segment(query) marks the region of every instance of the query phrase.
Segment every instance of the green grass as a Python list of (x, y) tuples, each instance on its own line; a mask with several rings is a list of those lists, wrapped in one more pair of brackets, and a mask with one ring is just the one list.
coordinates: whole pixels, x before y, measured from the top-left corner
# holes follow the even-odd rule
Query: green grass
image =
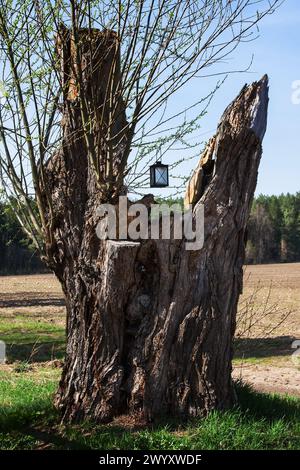
[[(104, 450), (121, 449), (166, 450), (231, 449), (300, 449), (300, 400), (296, 398), (256, 393), (248, 387), (238, 386), (239, 406), (229, 411), (212, 413), (205, 419), (196, 419), (184, 424), (167, 418), (162, 422), (146, 429), (130, 430), (112, 424), (107, 426), (88, 423), (75, 426), (63, 426), (59, 424), (59, 416), (53, 406), (53, 396), (56, 390), (61, 370), (37, 362), (62, 357), (64, 353), (64, 328), (43, 319), (31, 319), (22, 314), (0, 319), (0, 339), (7, 342), (7, 356), (13, 363), (10, 369), (4, 368), (0, 373), (0, 449), (33, 449), (40, 448), (63, 449), (95, 449)], [(271, 361), (275, 358), (270, 352), (266, 357), (247, 357), (242, 360), (251, 363), (259, 363), (263, 361)], [(237, 353), (236, 363), (242, 361)]]
[(289, 356), (279, 356), (273, 355), (275, 356), (263, 357), (257, 357), (253, 356), (241, 358), (240, 357), (236, 358), (233, 359), (233, 364), (234, 366), (245, 365), (249, 364), (250, 365), (258, 365), (269, 366), (276, 365), (276, 367), (285, 366), (291, 364), (291, 357)]
[(23, 449), (31, 449), (36, 447), (38, 440), (31, 435), (26, 429), (30, 426), (40, 425), (44, 422), (49, 424), (56, 416), (52, 403), (53, 394), (57, 386), (57, 381), (60, 370), (52, 370), (50, 371), (46, 368), (40, 368), (38, 374), (25, 373), (19, 374), (13, 372), (9, 373), (1, 371), (0, 376), (0, 449), (4, 450)]
[(238, 385), (239, 406), (226, 412), (213, 412), (205, 419), (196, 419), (184, 424), (169, 421), (169, 425), (159, 424), (147, 429), (134, 431), (111, 425), (96, 425), (92, 423), (85, 423), (79, 426), (63, 426), (59, 424), (59, 417), (52, 404), (53, 395), (57, 385), (60, 370), (42, 366), (34, 370), (21, 373), (12, 372), (0, 373), (0, 449), (33, 449), (43, 445), (53, 449), (87, 448), (100, 450), (121, 449), (163, 450), (232, 449), (300, 449), (300, 399), (257, 393), (245, 386)]
[(0, 318), (0, 339), (6, 343), (7, 349), (6, 353), (8, 361), (13, 362), (17, 360), (26, 361), (26, 360), (35, 361), (45, 361), (57, 358), (61, 358), (64, 356), (65, 344), (65, 328), (48, 321), (44, 321), (40, 319), (28, 319), (24, 313), (15, 315), (10, 318)]
[(16, 343), (21, 344), (39, 341), (40, 342), (61, 341), (65, 341), (65, 330), (63, 327), (47, 322), (29, 320), (24, 318), (16, 319), (7, 321), (0, 321), (0, 338), (7, 343)]

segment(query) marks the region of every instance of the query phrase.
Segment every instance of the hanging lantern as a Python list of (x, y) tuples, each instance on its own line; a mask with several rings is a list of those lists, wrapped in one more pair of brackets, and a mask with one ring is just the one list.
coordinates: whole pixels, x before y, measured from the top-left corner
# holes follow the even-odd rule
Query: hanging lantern
[(169, 184), (168, 165), (163, 164), (159, 161), (156, 162), (156, 163), (150, 166), (150, 187), (154, 187), (158, 188), (167, 187)]

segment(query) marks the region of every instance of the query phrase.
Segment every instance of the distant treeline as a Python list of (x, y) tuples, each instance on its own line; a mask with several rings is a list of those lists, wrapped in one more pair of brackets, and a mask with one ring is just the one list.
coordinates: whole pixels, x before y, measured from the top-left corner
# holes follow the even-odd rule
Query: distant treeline
[(24, 234), (16, 217), (13, 209), (11, 205), (0, 200), (0, 275), (11, 274), (25, 274), (43, 272), (46, 270), (37, 253), (30, 241)]
[[(246, 263), (255, 264), (277, 262), (295, 262), (300, 261), (300, 191), (294, 195), (289, 194), (277, 196), (260, 196), (254, 199), (248, 226), (246, 253)], [(14, 211), (10, 204), (0, 200), (0, 274), (43, 273), (46, 269), (30, 241), (23, 233)], [(182, 204), (182, 199), (170, 200), (172, 199), (163, 200), (170, 205), (174, 203)], [(159, 202), (163, 202), (162, 198)]]
[(248, 225), (248, 240), (246, 250), (246, 257), (247, 263), (253, 263), (257, 264), (261, 263), (278, 262), (293, 262), (300, 261), (300, 191), (293, 195), (289, 194), (277, 196), (259, 196), (253, 202), (250, 219)]

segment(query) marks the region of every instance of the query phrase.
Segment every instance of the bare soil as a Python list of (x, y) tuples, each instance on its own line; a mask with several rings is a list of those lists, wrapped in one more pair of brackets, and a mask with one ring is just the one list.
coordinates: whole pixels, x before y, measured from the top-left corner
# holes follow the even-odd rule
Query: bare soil
[(250, 331), (246, 332), (243, 337), (237, 340), (237, 349), (233, 377), (240, 378), (253, 385), (255, 389), (267, 392), (285, 393), (300, 396), (300, 362), (293, 362), (292, 355), (296, 350), (291, 348), (295, 340), (300, 340), (300, 263), (292, 263), (290, 264), (278, 264), (246, 266), (244, 274), (244, 290), (240, 300), (238, 322), (244, 311), (248, 309), (253, 316), (253, 320)]
[(236, 380), (240, 379), (250, 384), (258, 391), (269, 393), (273, 393), (286, 394), (300, 397), (300, 369), (298, 369), (291, 363), (290, 367), (282, 366), (284, 367), (278, 367), (272, 364), (268, 366), (261, 364), (242, 364), (234, 368), (233, 376)]

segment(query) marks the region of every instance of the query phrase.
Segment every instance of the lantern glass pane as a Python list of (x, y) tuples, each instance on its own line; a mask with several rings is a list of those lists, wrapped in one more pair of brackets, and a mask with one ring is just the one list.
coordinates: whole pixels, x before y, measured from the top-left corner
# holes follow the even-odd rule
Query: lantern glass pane
[(156, 168), (155, 171), (155, 183), (161, 185), (166, 185), (168, 184), (167, 169), (165, 168)]

